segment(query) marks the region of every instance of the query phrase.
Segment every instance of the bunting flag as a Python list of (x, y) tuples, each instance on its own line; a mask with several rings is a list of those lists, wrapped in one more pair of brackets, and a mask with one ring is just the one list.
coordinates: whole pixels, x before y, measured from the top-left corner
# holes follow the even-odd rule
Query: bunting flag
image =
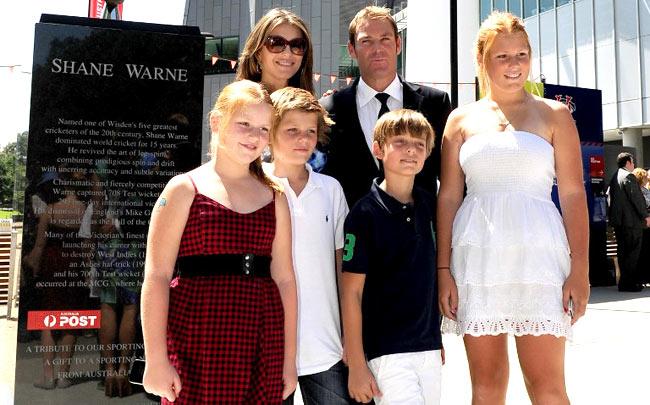
[(14, 73), (20, 73), (32, 75), (32, 72), (21, 70), (24, 69), (24, 65), (19, 64), (15, 64), (13, 65), (0, 65), (0, 69), (7, 69), (9, 73), (13, 74)]
[[(211, 63), (213, 66), (220, 60), (226, 61), (230, 63), (231, 69), (235, 70), (236, 66), (238, 62), (237, 60), (233, 60), (222, 58), (216, 55), (211, 55)], [(338, 80), (338, 76), (334, 74), (325, 74), (325, 76), (329, 76), (330, 83), (333, 84)], [(317, 82), (323, 77), (323, 73), (313, 73), (313, 80)], [(353, 79), (353, 78), (348, 76), (344, 78), (346, 85), (350, 85)]]
[[(237, 60), (232, 60), (220, 57), (215, 54), (211, 56), (211, 65), (213, 66), (220, 60), (229, 62), (231, 69), (235, 70), (238, 62)], [(331, 84), (334, 84), (339, 78), (336, 74), (323, 74), (318, 72), (313, 74), (313, 80), (317, 82), (324, 76), (329, 78)], [(8, 68), (10, 72), (14, 73), (15, 69), (13, 69), (22, 65), (0, 65), (0, 68)], [(347, 76), (341, 80), (345, 80), (346, 85), (350, 85), (353, 80), (353, 77)], [(25, 73), (32, 73), (30, 72), (22, 72)]]
[[(331, 74), (325, 74), (325, 76), (329, 76), (330, 83), (333, 84), (337, 81), (338, 77), (337, 75)], [(314, 81), (318, 82), (321, 78), (324, 75), (321, 73), (314, 73), (313, 76)], [(353, 78), (349, 76), (344, 78), (346, 85), (348, 85), (352, 82)]]
[(237, 60), (232, 60), (224, 58), (219, 57), (215, 55), (212, 55), (211, 58), (211, 63), (213, 66), (218, 62), (216, 61), (221, 60), (229, 62), (231, 69), (233, 69), (234, 70), (237, 63)]

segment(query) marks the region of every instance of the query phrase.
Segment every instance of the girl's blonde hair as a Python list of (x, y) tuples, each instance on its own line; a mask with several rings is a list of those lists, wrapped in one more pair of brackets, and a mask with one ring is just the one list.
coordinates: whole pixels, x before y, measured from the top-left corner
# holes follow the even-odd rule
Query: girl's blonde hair
[(313, 94), (313, 51), (311, 37), (309, 30), (303, 20), (297, 15), (285, 9), (276, 8), (268, 11), (256, 24), (248, 37), (243, 50), (240, 56), (236, 76), (237, 80), (245, 79), (260, 82), (262, 75), (259, 54), (267, 38), (274, 29), (282, 24), (288, 24), (293, 26), (300, 30), (307, 43), (307, 47), (303, 56), (300, 68), (288, 81), (288, 86), (296, 87), (304, 89)]
[[(223, 132), (236, 112), (252, 104), (258, 104), (265, 103), (272, 107), (272, 103), (268, 93), (261, 84), (248, 80), (240, 80), (232, 83), (223, 88), (208, 116), (212, 135), (210, 143), (210, 154), (215, 157), (218, 145), (218, 138)], [(261, 157), (259, 157), (249, 164), (249, 172), (260, 181), (275, 190), (280, 192), (280, 187), (267, 176), (263, 172)], [(219, 120), (218, 126), (215, 128), (211, 119), (218, 116)]]
[(648, 179), (648, 172), (642, 168), (635, 168), (632, 172), (640, 186), (643, 187)]
[(489, 93), (489, 82), (486, 67), (489, 58), (488, 57), (495, 38), (499, 34), (504, 33), (508, 34), (517, 33), (521, 33), (525, 38), (529, 52), (532, 57), (532, 50), (529, 38), (522, 20), (511, 13), (496, 11), (490, 14), (482, 23), (478, 32), (474, 47), (475, 60), (477, 64), (477, 73), (481, 90), (483, 94)]

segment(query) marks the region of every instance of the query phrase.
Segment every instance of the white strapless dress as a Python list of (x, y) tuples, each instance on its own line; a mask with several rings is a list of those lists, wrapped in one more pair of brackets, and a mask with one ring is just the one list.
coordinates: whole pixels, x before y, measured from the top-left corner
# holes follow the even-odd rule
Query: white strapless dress
[(550, 335), (571, 337), (571, 318), (563, 312), (562, 287), (570, 271), (569, 247), (562, 219), (551, 198), (551, 190), (555, 176), (553, 147), (544, 139), (527, 131), (478, 133), (468, 139), (460, 148), (459, 161), (466, 178), (467, 194), (453, 221), (451, 271), (458, 287), (459, 301), (456, 322), (445, 318), (442, 326), (443, 332), (480, 336), (506, 333), (517, 336), (526, 335)]

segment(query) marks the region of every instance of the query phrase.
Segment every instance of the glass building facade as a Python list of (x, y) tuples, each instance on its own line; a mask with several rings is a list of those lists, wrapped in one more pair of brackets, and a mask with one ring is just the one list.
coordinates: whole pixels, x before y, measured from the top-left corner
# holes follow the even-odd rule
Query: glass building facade
[(520, 17), (527, 18), (546, 11), (552, 10), (553, 8), (567, 4), (575, 0), (480, 0), (480, 11), (481, 21), (485, 19), (489, 14), (493, 10), (507, 11)]
[(506, 10), (523, 18), (530, 38), (533, 50), (532, 79), (538, 81), (543, 77), (547, 83), (601, 89), (603, 98), (603, 124), (605, 141), (634, 147), (637, 151), (637, 160), (650, 166), (650, 0), (528, 0), (518, 1), (480, 0), (479, 5), (481, 21), (493, 10)]

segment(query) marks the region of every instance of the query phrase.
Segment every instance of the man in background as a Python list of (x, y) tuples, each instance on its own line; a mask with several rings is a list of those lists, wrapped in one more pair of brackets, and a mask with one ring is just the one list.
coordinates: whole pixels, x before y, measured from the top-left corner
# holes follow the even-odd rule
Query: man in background
[(635, 167), (632, 155), (624, 151), (617, 156), (618, 169), (610, 181), (609, 190), (610, 205), (609, 220), (615, 231), (617, 243), (617, 253), (620, 269), (620, 278), (617, 289), (622, 292), (640, 292), (643, 288), (638, 272), (638, 261), (641, 253), (643, 229), (650, 226), (650, 217), (647, 212), (644, 198), (638, 182), (632, 173)]

